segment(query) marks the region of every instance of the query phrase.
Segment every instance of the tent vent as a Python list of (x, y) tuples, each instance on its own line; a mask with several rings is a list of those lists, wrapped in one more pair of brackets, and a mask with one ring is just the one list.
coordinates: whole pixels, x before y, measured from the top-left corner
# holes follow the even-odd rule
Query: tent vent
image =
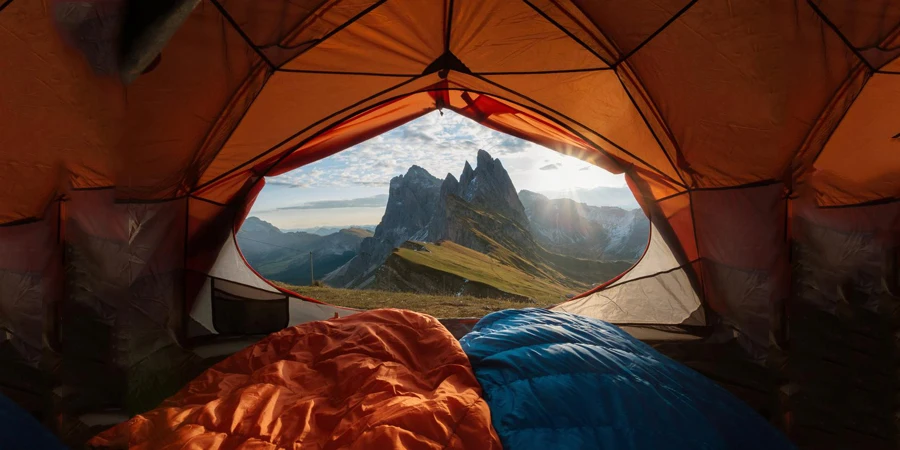
[(424, 70), (422, 74), (425, 75), (437, 72), (442, 79), (446, 78), (449, 71), (452, 70), (463, 73), (470, 74), (473, 72), (457, 57), (452, 52), (447, 51), (435, 60)]

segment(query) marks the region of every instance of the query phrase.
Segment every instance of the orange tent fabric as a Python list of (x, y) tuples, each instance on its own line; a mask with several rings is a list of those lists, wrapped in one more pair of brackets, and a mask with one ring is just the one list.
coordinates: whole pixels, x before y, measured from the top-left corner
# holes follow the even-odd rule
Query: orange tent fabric
[[(161, 348), (190, 345), (191, 325), (201, 321), (213, 276), (275, 291), (244, 267), (232, 235), (267, 176), (294, 169), (434, 110), (454, 111), (486, 125), (623, 174), (652, 223), (651, 249), (629, 273), (557, 308), (618, 323), (668, 324), (730, 329), (757, 355), (783, 336), (788, 305), (802, 300), (832, 310), (852, 289), (872, 298), (888, 297), (900, 240), (900, 9), (897, 0), (766, 0), (753, 2), (718, 0), (201, 0), (163, 48), (159, 64), (127, 85), (94, 69), (88, 57), (59, 32), (66, 5), (91, 5), (111, 2), (0, 0), (0, 247), (0, 279), (0, 362), (36, 370), (72, 371), (91, 329), (102, 329), (105, 363), (130, 369)], [(292, 324), (351, 313), (293, 297)], [(27, 377), (0, 379), (0, 385), (14, 385)]]
[(196, 448), (211, 449), (502, 449), (490, 422), (490, 412), (466, 357), (457, 341), (435, 318), (408, 311), (383, 309), (362, 313), (353, 316), (292, 327), (274, 334), (215, 365), (155, 409), (104, 432), (89, 442), (93, 448), (170, 449)]

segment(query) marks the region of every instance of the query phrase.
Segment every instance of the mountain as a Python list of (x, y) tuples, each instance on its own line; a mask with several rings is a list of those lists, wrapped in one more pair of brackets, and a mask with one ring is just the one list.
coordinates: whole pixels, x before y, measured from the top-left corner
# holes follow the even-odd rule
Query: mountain
[[(465, 293), (501, 291), (512, 297), (530, 298), (538, 294), (543, 298), (558, 298), (568, 292), (588, 289), (593, 282), (616, 275), (628, 267), (629, 263), (620, 261), (608, 262), (590, 261), (548, 251), (534, 238), (526, 210), (501, 162), (480, 149), (474, 170), (467, 161), (458, 180), (450, 173), (441, 181), (415, 166), (404, 176), (392, 179), (387, 210), (373, 237), (362, 242), (358, 256), (323, 280), (335, 287), (376, 287), (394, 290), (415, 290), (434, 293), (451, 293), (463, 288), (476, 290)], [(472, 264), (486, 272), (474, 278)], [(482, 262), (475, 265), (471, 253), (481, 254)], [(420, 247), (429, 251), (410, 251)]]
[(619, 187), (604, 187), (603, 186), (588, 189), (583, 188), (567, 190), (545, 191), (539, 193), (550, 199), (555, 199), (568, 198), (583, 203), (594, 206), (608, 206), (619, 207), (628, 210), (639, 208), (637, 201), (631, 191), (627, 186)]
[(345, 229), (362, 229), (374, 233), (375, 229), (377, 225), (349, 225), (345, 226), (325, 226), (282, 230), (286, 232), (304, 232), (321, 236), (329, 235)]
[(626, 210), (621, 208), (605, 206), (599, 207), (577, 202), (568, 198), (550, 199), (543, 195), (523, 189), (518, 195), (524, 206), (532, 234), (543, 247), (553, 252), (575, 257), (594, 260), (623, 260), (634, 261), (639, 258), (645, 249), (649, 234), (649, 221), (641, 209)]
[(324, 236), (303, 232), (284, 232), (273, 225), (256, 217), (248, 217), (237, 234), (237, 240), (242, 252), (250, 265), (266, 278), (293, 284), (310, 284), (309, 254), (313, 253), (313, 266), (317, 279), (343, 265), (358, 254), (361, 241), (373, 235), (370, 231), (360, 228), (347, 228)]
[(437, 210), (440, 191), (441, 181), (422, 168), (414, 165), (408, 169), (406, 174), (395, 177), (390, 181), (388, 202), (382, 220), (376, 228), (373, 236), (365, 239), (361, 242), (358, 254), (341, 267), (324, 277), (323, 281), (334, 287), (361, 288), (370, 286), (374, 281), (375, 270), (384, 262), (392, 250), (426, 228)]
[(448, 241), (433, 243), (408, 242), (395, 251), (377, 272), (375, 287), (382, 290), (405, 291), (433, 294), (495, 298), (530, 303), (535, 299), (557, 301), (561, 295), (570, 292), (569, 288), (549, 278), (534, 276), (498, 261), (492, 257)]

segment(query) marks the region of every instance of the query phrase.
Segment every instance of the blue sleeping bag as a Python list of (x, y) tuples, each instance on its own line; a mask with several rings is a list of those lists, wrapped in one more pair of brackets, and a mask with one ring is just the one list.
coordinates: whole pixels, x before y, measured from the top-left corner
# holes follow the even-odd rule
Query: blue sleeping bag
[(4, 395), (0, 393), (0, 449), (7, 450), (65, 450), (65, 446), (47, 429), (28, 413)]
[(506, 450), (549, 449), (794, 449), (793, 445), (778, 431), (737, 398), (696, 372), (668, 358), (614, 326), (598, 320), (540, 309), (498, 311), (485, 317), (460, 342), (468, 355), (491, 410), (492, 422)]

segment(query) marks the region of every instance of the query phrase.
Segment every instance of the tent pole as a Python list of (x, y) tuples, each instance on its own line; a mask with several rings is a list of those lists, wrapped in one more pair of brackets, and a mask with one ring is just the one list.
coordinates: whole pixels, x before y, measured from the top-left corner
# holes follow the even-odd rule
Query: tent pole
[(310, 282), (310, 286), (314, 286), (315, 284), (314, 272), (313, 261), (313, 252), (310, 252), (309, 255), (310, 275), (311, 279)]

